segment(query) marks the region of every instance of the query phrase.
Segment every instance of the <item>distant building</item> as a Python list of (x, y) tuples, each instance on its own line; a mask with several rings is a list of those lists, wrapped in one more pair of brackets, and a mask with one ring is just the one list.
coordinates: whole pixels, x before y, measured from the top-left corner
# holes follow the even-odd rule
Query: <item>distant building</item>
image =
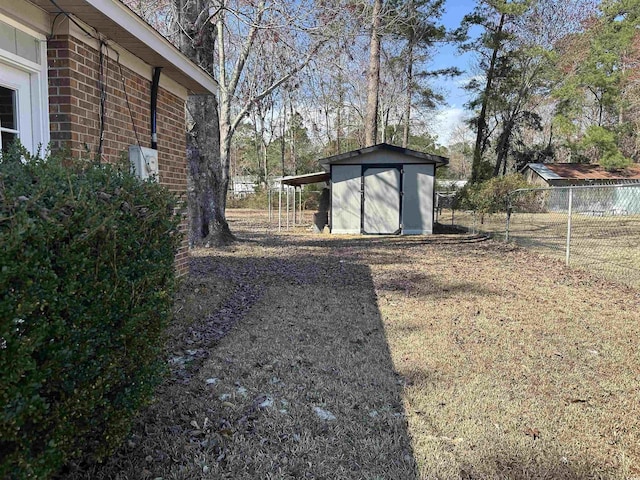
[(608, 171), (601, 166), (596, 164), (558, 163), (554, 164), (530, 163), (525, 166), (521, 171), (527, 181), (533, 184), (544, 187), (553, 186), (609, 185), (636, 183), (640, 183), (640, 164), (635, 164), (627, 168), (614, 171)]
[(236, 198), (241, 198), (254, 193), (258, 185), (254, 176), (232, 176), (229, 186), (230, 193)]
[(469, 180), (441, 180), (437, 179), (436, 182), (436, 188), (437, 192), (447, 192), (459, 190), (466, 186)]

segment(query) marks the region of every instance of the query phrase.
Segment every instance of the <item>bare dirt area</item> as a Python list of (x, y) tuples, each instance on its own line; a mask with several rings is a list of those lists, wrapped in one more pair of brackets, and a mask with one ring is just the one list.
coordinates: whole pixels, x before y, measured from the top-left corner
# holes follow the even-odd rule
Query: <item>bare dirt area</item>
[(444, 234), (420, 237), (351, 237), (314, 234), (302, 228), (278, 234), (268, 227), (259, 212), (230, 210), (231, 229), (243, 240), (228, 248), (193, 251), (192, 272), (180, 290), (167, 354), (171, 375), (120, 451), (100, 466), (75, 466), (64, 477), (75, 479), (405, 479), (640, 479), (640, 414), (639, 291), (565, 268), (560, 263), (521, 249), (469, 235)]

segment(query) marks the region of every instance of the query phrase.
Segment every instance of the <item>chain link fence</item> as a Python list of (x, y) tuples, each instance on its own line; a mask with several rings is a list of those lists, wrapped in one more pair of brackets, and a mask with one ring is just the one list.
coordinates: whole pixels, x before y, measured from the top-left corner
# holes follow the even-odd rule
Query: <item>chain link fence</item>
[(523, 189), (511, 192), (505, 202), (506, 213), (483, 215), (476, 212), (463, 212), (457, 211), (441, 216), (440, 222), (444, 223), (451, 216), (452, 223), (472, 233), (486, 234), (522, 245), (548, 255), (563, 259), (567, 265), (584, 269), (640, 288), (640, 185), (627, 185), (609, 185)]

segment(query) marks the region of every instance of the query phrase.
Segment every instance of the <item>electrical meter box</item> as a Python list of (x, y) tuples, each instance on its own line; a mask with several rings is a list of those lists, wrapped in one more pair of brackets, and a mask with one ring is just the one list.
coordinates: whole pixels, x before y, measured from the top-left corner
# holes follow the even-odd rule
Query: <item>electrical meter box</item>
[(154, 149), (133, 145), (129, 147), (129, 158), (131, 165), (132, 173), (142, 179), (153, 179), (157, 182), (159, 180), (158, 171), (158, 151)]

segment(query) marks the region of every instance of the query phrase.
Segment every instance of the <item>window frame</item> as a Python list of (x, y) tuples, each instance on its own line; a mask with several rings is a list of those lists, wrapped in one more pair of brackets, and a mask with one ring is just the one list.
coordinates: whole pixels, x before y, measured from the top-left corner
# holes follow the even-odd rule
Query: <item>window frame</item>
[[(24, 145), (30, 153), (34, 154), (38, 152), (41, 145), (44, 149), (48, 148), (50, 140), (48, 89), (48, 74), (47, 41), (45, 36), (35, 31), (5, 15), (0, 14), (0, 21), (5, 23), (33, 37), (39, 41), (39, 57), (40, 63), (34, 62), (8, 51), (0, 49), (0, 66), (5, 65), (14, 69), (27, 73), (29, 77), (30, 97), (31, 145)], [(20, 125), (18, 130), (24, 130), (24, 126)]]

